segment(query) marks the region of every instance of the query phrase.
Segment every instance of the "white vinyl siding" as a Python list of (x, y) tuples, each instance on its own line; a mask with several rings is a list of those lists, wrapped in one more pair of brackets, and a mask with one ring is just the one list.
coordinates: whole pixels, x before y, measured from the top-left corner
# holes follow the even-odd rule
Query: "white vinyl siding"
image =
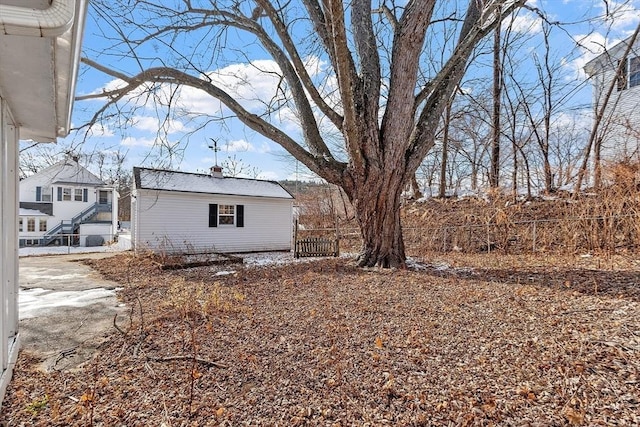
[[(150, 249), (167, 252), (200, 251), (241, 252), (277, 250), (290, 250), (292, 235), (292, 200), (262, 197), (232, 196), (148, 190), (136, 190), (135, 204), (132, 210), (134, 227), (132, 239), (136, 250)], [(244, 218), (243, 227), (228, 225), (220, 227), (209, 227), (210, 204), (233, 206), (235, 212), (238, 205), (243, 205)]]
[[(600, 126), (599, 133), (602, 140), (602, 150), (601, 154), (603, 162), (627, 160), (640, 160), (640, 141), (636, 126), (640, 121), (640, 104), (638, 100), (640, 96), (640, 86), (637, 81), (640, 77), (638, 68), (640, 64), (638, 58), (632, 57), (625, 69), (625, 85), (621, 86), (617, 84), (617, 90), (613, 91), (605, 109), (602, 122)], [(623, 51), (617, 51), (613, 58), (604, 59), (598, 66), (598, 70), (593, 74), (594, 96), (594, 111), (599, 111), (612, 81), (616, 80), (616, 68), (620, 60), (618, 55), (622, 55)]]

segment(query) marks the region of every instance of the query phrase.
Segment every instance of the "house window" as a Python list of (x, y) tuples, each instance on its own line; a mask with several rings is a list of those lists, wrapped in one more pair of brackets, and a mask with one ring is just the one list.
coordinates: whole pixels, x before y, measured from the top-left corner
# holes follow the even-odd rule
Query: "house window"
[(23, 218), (19, 218), (19, 232), (23, 232)]
[(51, 187), (43, 187), (40, 186), (36, 187), (36, 201), (39, 202), (51, 202), (52, 198)]
[(634, 87), (640, 85), (640, 57), (629, 58), (629, 87)]
[(72, 199), (71, 193), (72, 194), (71, 188), (63, 188), (62, 193), (62, 200), (67, 201), (71, 201)]
[(235, 205), (224, 205), (220, 204), (218, 210), (218, 224), (223, 225), (234, 225), (235, 221)]
[(98, 194), (99, 198), (99, 204), (108, 204), (108, 192), (103, 190), (99, 190)]
[(51, 202), (52, 200), (52, 196), (51, 187), (42, 187), (41, 192), (42, 190), (41, 197), (41, 201), (46, 202)]
[(42, 232), (46, 232), (47, 230), (47, 220), (45, 219), (40, 219), (39, 222), (39, 231)]
[(83, 190), (81, 189), (76, 188), (74, 191), (74, 200), (77, 201), (83, 201)]
[(27, 232), (35, 232), (35, 218), (27, 218)]

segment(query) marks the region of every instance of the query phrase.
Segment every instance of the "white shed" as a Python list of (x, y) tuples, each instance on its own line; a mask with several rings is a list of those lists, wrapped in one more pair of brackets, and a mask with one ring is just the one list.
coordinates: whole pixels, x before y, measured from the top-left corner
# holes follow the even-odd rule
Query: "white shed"
[(251, 179), (223, 177), (219, 168), (214, 170), (211, 175), (152, 169), (135, 167), (131, 207), (131, 235), (133, 248), (137, 251), (144, 250), (167, 253), (218, 252), (223, 253), (292, 250), (292, 214), (293, 196), (277, 182)]

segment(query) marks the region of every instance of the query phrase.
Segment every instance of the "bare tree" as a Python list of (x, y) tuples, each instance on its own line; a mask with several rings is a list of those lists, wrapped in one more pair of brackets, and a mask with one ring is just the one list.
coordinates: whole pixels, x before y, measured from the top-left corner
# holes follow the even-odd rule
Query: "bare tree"
[[(163, 100), (165, 109), (174, 105), (175, 98), (162, 95), (162, 87), (191, 87), (217, 99), (246, 126), (277, 143), (318, 176), (342, 188), (355, 209), (364, 245), (357, 261), (362, 266), (405, 267), (405, 251), (400, 219), (401, 192), (433, 145), (438, 124), (448, 100), (462, 77), (474, 48), (503, 18), (524, 4), (525, 0), (470, 0), (466, 9), (458, 9), (458, 3), (434, 0), (410, 0), (403, 6), (385, 2), (374, 12), (369, 1), (304, 0), (300, 2), (257, 0), (243, 2), (214, 0), (201, 7), (190, 1), (175, 2), (170, 6), (160, 0), (139, 2), (102, 0), (93, 3), (119, 39), (97, 58), (83, 57), (83, 63), (120, 81), (120, 85), (82, 98), (104, 98), (107, 102), (96, 113), (94, 121), (121, 113), (135, 94), (147, 102)], [(215, 66), (232, 60), (230, 55), (247, 55), (247, 50), (232, 44), (235, 39), (268, 55), (277, 66), (266, 71), (279, 77), (280, 83), (271, 99), (261, 100), (264, 109), (259, 113), (252, 111), (219, 82), (211, 72)], [(436, 37), (443, 22), (460, 23), (458, 36), (445, 61), (441, 64), (427, 63), (429, 69), (422, 69), (426, 37)], [(300, 122), (299, 134), (289, 134), (272, 121), (286, 107), (295, 112)], [(321, 128), (328, 125), (340, 131), (343, 140), (344, 159), (325, 142)], [(323, 62), (322, 75), (311, 75), (307, 62), (313, 56)], [(114, 58), (139, 68), (130, 75), (116, 62), (109, 62)]]
[(488, 91), (481, 91), (476, 95), (468, 94), (458, 97), (457, 108), (451, 131), (453, 135), (451, 139), (457, 142), (455, 148), (465, 160), (464, 166), (468, 171), (459, 173), (468, 175), (471, 190), (475, 191), (489, 182), (482, 179), (489, 176), (490, 164), (490, 149), (492, 137), (491, 115), (487, 107), (491, 105), (491, 98), (487, 95)]
[(226, 159), (222, 161), (222, 165), (225, 175), (232, 177), (247, 176), (251, 178), (256, 178), (260, 175), (261, 171), (258, 167), (245, 163), (242, 159), (237, 157), (235, 153), (234, 155), (229, 155)]
[(501, 97), (503, 84), (502, 79), (502, 70), (503, 66), (501, 56), (501, 26), (499, 22), (494, 31), (493, 60), (493, 100), (492, 123), (493, 134), (492, 137), (491, 163), (489, 180), (491, 188), (497, 189), (499, 186), (499, 180), (500, 172), (499, 168), (500, 162), (500, 146), (501, 126), (500, 122), (501, 110)]

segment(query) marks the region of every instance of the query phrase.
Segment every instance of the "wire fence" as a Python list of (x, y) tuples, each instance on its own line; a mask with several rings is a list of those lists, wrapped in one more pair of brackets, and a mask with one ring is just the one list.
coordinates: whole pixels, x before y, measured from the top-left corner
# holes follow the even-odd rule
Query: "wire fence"
[[(407, 253), (418, 254), (428, 252), (457, 252), (474, 253), (498, 251), (505, 253), (536, 253), (541, 252), (564, 253), (593, 252), (614, 252), (622, 250), (635, 250), (640, 248), (640, 215), (612, 215), (610, 216), (588, 216), (512, 221), (506, 218), (484, 223), (473, 223), (426, 227), (403, 227), (403, 234)], [(341, 251), (357, 251), (361, 245), (360, 231), (351, 225), (338, 230)], [(304, 229), (304, 234), (310, 236), (336, 235), (335, 228)]]
[(59, 247), (67, 247), (69, 253), (71, 248), (81, 246), (100, 246), (117, 240), (117, 236), (111, 236), (91, 234), (67, 233), (62, 233), (56, 235), (49, 243), (45, 245), (48, 240), (46, 234), (24, 237), (19, 238), (19, 248), (28, 248), (48, 246)]

